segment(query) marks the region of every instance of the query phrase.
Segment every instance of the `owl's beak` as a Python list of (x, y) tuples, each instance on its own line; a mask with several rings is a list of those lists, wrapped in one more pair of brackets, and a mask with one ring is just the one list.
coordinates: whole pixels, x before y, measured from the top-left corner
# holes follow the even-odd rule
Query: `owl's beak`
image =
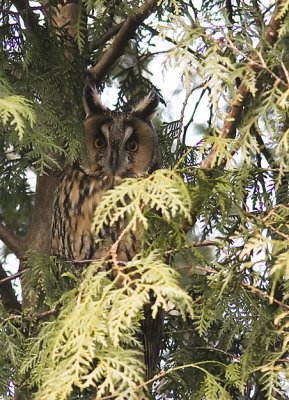
[(114, 150), (111, 150), (109, 161), (108, 169), (111, 174), (111, 175), (115, 176), (117, 171), (119, 168), (119, 163), (118, 152)]

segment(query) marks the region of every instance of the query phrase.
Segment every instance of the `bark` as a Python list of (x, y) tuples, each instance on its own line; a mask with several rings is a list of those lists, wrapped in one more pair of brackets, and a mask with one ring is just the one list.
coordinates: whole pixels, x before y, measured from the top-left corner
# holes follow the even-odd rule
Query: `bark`
[(44, 175), (42, 176), (38, 176), (36, 189), (35, 200), (29, 232), (25, 240), (25, 249), (36, 249), (41, 252), (48, 254), (50, 253), (51, 231), (52, 207), (54, 193), (58, 183), (58, 177), (53, 175)]
[[(75, 29), (78, 17), (79, 9), (78, 1), (73, 2), (59, 2), (54, 8), (53, 12), (49, 14), (48, 18), (50, 25), (55, 27), (62, 28), (66, 28), (69, 36), (74, 37), (75, 33)], [(48, 7), (50, 0), (40, 0), (41, 4), (43, 5), (44, 9)]]

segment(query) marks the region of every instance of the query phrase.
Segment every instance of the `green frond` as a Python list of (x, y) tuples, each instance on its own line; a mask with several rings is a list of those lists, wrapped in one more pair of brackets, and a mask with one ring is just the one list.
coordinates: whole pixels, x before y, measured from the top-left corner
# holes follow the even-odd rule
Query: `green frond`
[(241, 379), (241, 368), (239, 364), (240, 363), (235, 362), (237, 363), (232, 363), (227, 366), (226, 369), (225, 374), (226, 378), (230, 381), (231, 384), (239, 389), (242, 394), (244, 390), (244, 386), (243, 383)]
[(27, 122), (28, 122), (32, 128), (36, 119), (35, 114), (32, 108), (32, 103), (28, 100), (22, 96), (16, 95), (11, 95), (0, 98), (0, 117), (3, 125), (8, 125), (8, 121), (14, 127), (18, 134), (20, 140), (22, 140), (25, 131), (25, 127)]
[[(102, 266), (101, 262), (95, 263), (88, 267), (78, 288), (78, 292), (72, 291), (73, 296), (66, 296), (60, 301), (64, 305), (57, 319), (53, 323), (45, 324), (31, 344), (31, 349), (28, 353), (28, 357), (22, 368), (24, 375), (30, 368), (34, 369), (33, 377), (42, 376), (41, 380), (37, 379), (33, 382), (41, 386), (35, 399), (65, 399), (72, 391), (75, 386), (84, 389), (93, 386), (97, 386), (97, 398), (108, 391), (112, 393), (121, 391), (123, 398), (129, 393), (136, 399), (138, 395), (138, 387), (143, 385), (143, 377), (144, 366), (141, 360), (141, 345), (137, 336), (139, 332), (139, 322), (142, 318), (142, 312), (144, 305), (150, 303), (151, 293), (154, 297), (154, 302), (152, 306), (152, 316), (155, 317), (159, 307), (168, 310), (173, 306), (184, 318), (188, 315), (192, 317), (193, 313), (190, 296), (178, 286), (178, 274), (173, 269), (162, 262), (158, 253), (154, 252), (145, 257), (136, 256), (125, 268), (125, 274), (121, 275), (116, 274), (115, 280), (110, 279), (113, 270), (101, 271)], [(63, 365), (67, 373), (63, 376)], [(46, 345), (41, 349), (44, 340)]]
[[(283, 15), (285, 16), (284, 18), (284, 22), (282, 23), (280, 28), (279, 31), (279, 37), (282, 38), (286, 38), (289, 32), (288, 19), (288, 15), (286, 15), (289, 7), (288, 1), (287, 0), (284, 4), (284, 8), (286, 8), (286, 10)], [(282, 13), (282, 10), (281, 11)], [(282, 16), (281, 17), (282, 19)]]
[(282, 5), (277, 17), (277, 18), (281, 19), (280, 18), (284, 17), (287, 13), (289, 9), (289, 1), (287, 0), (282, 4)]
[(179, 15), (179, 6), (178, 1), (174, 0), (158, 0), (158, 5), (162, 4), (163, 3), (168, 3), (169, 7), (173, 7), (174, 9), (175, 14), (178, 15)]
[(262, 368), (262, 372), (264, 372), (264, 373), (261, 378), (260, 381), (263, 385), (265, 393), (266, 393), (266, 399), (271, 400), (275, 400), (283, 396), (282, 383), (282, 368), (274, 363), (270, 363)]
[(191, 200), (185, 184), (175, 171), (167, 170), (158, 170), (148, 177), (143, 179), (127, 179), (112, 190), (106, 192), (96, 210), (92, 227), (97, 236), (105, 225), (113, 226), (116, 222), (129, 219), (129, 228), (134, 232), (139, 225), (148, 228), (148, 221), (144, 214), (143, 209), (154, 209), (162, 214), (165, 219), (169, 219), (174, 218), (178, 215), (190, 220)]
[(212, 304), (205, 304), (204, 303), (199, 307), (195, 307), (195, 314), (194, 323), (196, 327), (196, 329), (200, 336), (203, 336), (208, 330), (213, 323), (216, 317), (214, 309)]
[[(26, 253), (26, 258), (25, 265), (30, 266), (23, 277), (23, 290), (27, 292), (27, 299), (29, 300), (31, 307), (41, 307), (45, 306), (54, 307), (58, 304), (61, 299), (63, 292), (68, 291), (67, 295), (68, 297), (70, 291), (78, 280), (79, 273), (70, 263), (63, 260), (57, 259), (57, 257), (50, 257), (36, 250), (31, 250)], [(28, 288), (33, 288), (33, 290), (28, 290)]]
[(209, 144), (209, 146), (214, 146), (215, 144), (215, 150), (212, 159), (212, 166), (217, 166), (221, 165), (226, 159), (227, 166), (228, 164), (229, 166), (233, 156), (232, 152), (232, 148), (234, 148), (235, 147), (234, 140), (229, 138), (224, 138), (217, 136), (207, 136), (206, 138), (205, 136), (203, 143), (201, 144), (200, 151), (201, 155), (207, 148)]
[(243, 78), (243, 82), (246, 86), (248, 89), (254, 98), (257, 92), (256, 82), (257, 83), (256, 77), (256, 73), (255, 72), (250, 66), (246, 65), (244, 74)]
[(80, 53), (82, 52), (85, 45), (85, 39), (87, 30), (86, 21), (86, 17), (83, 9), (83, 5), (82, 1), (78, 1), (78, 8), (77, 21), (75, 25), (75, 30), (74, 39), (77, 45), (78, 49)]
[(141, 361), (141, 352), (137, 352), (136, 350), (126, 350), (119, 348), (115, 348), (115, 352), (112, 354), (105, 350), (99, 350), (98, 355), (99, 363), (95, 369), (85, 377), (85, 386), (90, 387), (95, 382), (102, 382), (98, 385), (95, 399), (101, 399), (106, 393), (117, 394), (117, 397), (123, 400), (129, 398), (137, 400), (141, 397), (145, 399), (143, 392), (146, 386), (143, 380), (143, 365)]
[(207, 374), (203, 384), (204, 392), (206, 396), (206, 399), (211, 400), (217, 400), (215, 399), (224, 400), (230, 400), (231, 398), (229, 394), (222, 386), (217, 383), (215, 379), (211, 375)]

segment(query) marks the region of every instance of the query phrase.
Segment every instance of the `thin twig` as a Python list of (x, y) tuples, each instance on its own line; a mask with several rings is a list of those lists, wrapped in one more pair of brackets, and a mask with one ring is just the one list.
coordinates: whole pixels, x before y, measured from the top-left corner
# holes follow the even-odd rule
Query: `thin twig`
[(59, 310), (58, 308), (54, 308), (49, 310), (48, 310), (41, 313), (32, 314), (31, 317), (37, 320), (43, 319), (51, 315), (55, 315)]
[[(269, 214), (271, 215), (273, 214), (273, 210), (270, 211), (270, 212), (267, 216), (263, 218), (260, 218), (253, 214), (244, 210), (243, 209), (243, 213), (247, 216), (252, 218), (256, 221), (265, 224), (266, 220), (267, 222), (268, 216)], [(289, 241), (289, 235), (285, 234), (272, 226), (273, 225), (266, 225), (266, 228), (270, 229), (273, 233), (277, 234), (282, 237), (286, 240)], [(280, 204), (279, 206), (281, 206)]]
[[(263, 297), (269, 300), (269, 302), (273, 302), (276, 304), (277, 304), (284, 309), (289, 310), (289, 306), (282, 302), (269, 295), (260, 289), (256, 288), (256, 287), (251, 285), (244, 282), (242, 282), (241, 285), (252, 292), (256, 292), (257, 293)], [(207, 268), (199, 266), (195, 266), (194, 268), (213, 274), (218, 274), (218, 271), (215, 270), (210, 268)]]
[(232, 358), (237, 361), (240, 361), (240, 358), (236, 357), (237, 356), (233, 354), (225, 351), (221, 349), (213, 347), (202, 347), (198, 346), (194, 348), (197, 350), (199, 349), (203, 350), (207, 350), (221, 353)]
[(42, 313), (28, 314), (12, 314), (8, 317), (0, 321), (2, 325), (9, 321), (14, 319), (17, 318), (19, 319), (20, 318), (25, 321), (37, 320), (37, 321), (45, 318), (51, 315), (55, 315), (59, 310), (58, 308), (54, 308), (41, 312)]
[(220, 243), (218, 241), (212, 240), (205, 240), (202, 242), (196, 242), (192, 241), (191, 243), (193, 247), (197, 247), (214, 246), (220, 246)]
[(277, 304), (284, 309), (289, 310), (289, 305), (287, 305), (269, 295), (260, 289), (259, 289), (254, 286), (248, 284), (244, 282), (242, 282), (242, 286), (250, 290), (250, 291), (255, 292), (259, 294), (263, 297), (269, 300), (269, 302), (273, 302), (276, 304)]
[[(240, 55), (245, 59), (247, 60), (249, 65), (251, 66), (254, 71), (261, 69), (266, 70), (275, 80), (275, 84), (279, 83), (280, 82), (285, 86), (286, 86), (286, 82), (284, 81), (272, 71), (268, 68), (266, 63), (263, 57), (261, 52), (259, 51), (256, 53), (260, 61), (260, 63), (251, 56), (248, 56), (234, 45), (231, 39), (227, 36), (225, 36), (226, 39), (228, 43), (228, 47)], [(247, 72), (246, 76), (249, 77), (250, 73), (251, 72)]]
[[(102, 262), (109, 263), (110, 261), (107, 257), (93, 259), (75, 260), (67, 260), (70, 262), (74, 264), (89, 264), (95, 262)], [(129, 261), (118, 261), (119, 264), (124, 266), (129, 264)]]
[(289, 204), (277, 204), (273, 209), (269, 211), (267, 215), (263, 218), (262, 219), (263, 222), (265, 222), (270, 219), (272, 215), (276, 215), (276, 209), (282, 208), (286, 208), (289, 212)]
[(2, 321), (0, 317), (0, 321), (1, 325), (3, 325), (7, 322), (14, 319), (18, 318), (18, 319), (22, 318), (21, 319), (24, 317), (20, 314), (10, 314), (12, 315), (8, 315), (10, 316), (4, 319)]
[(19, 277), (29, 270), (27, 267), (26, 269), (24, 269), (14, 274), (8, 276), (0, 280), (0, 285), (4, 284), (6, 282), (11, 281)]

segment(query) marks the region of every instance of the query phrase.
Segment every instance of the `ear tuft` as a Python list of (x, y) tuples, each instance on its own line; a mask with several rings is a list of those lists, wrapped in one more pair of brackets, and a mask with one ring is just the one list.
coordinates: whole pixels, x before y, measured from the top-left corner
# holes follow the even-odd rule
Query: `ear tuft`
[(146, 120), (151, 120), (155, 114), (159, 103), (159, 97), (156, 91), (152, 90), (146, 98), (133, 110), (133, 114), (137, 116), (139, 118)]
[(102, 104), (97, 91), (96, 87), (91, 85), (92, 84), (86, 84), (84, 88), (83, 101), (83, 103), (84, 109), (88, 117), (95, 115), (100, 114), (106, 111), (105, 107)]

